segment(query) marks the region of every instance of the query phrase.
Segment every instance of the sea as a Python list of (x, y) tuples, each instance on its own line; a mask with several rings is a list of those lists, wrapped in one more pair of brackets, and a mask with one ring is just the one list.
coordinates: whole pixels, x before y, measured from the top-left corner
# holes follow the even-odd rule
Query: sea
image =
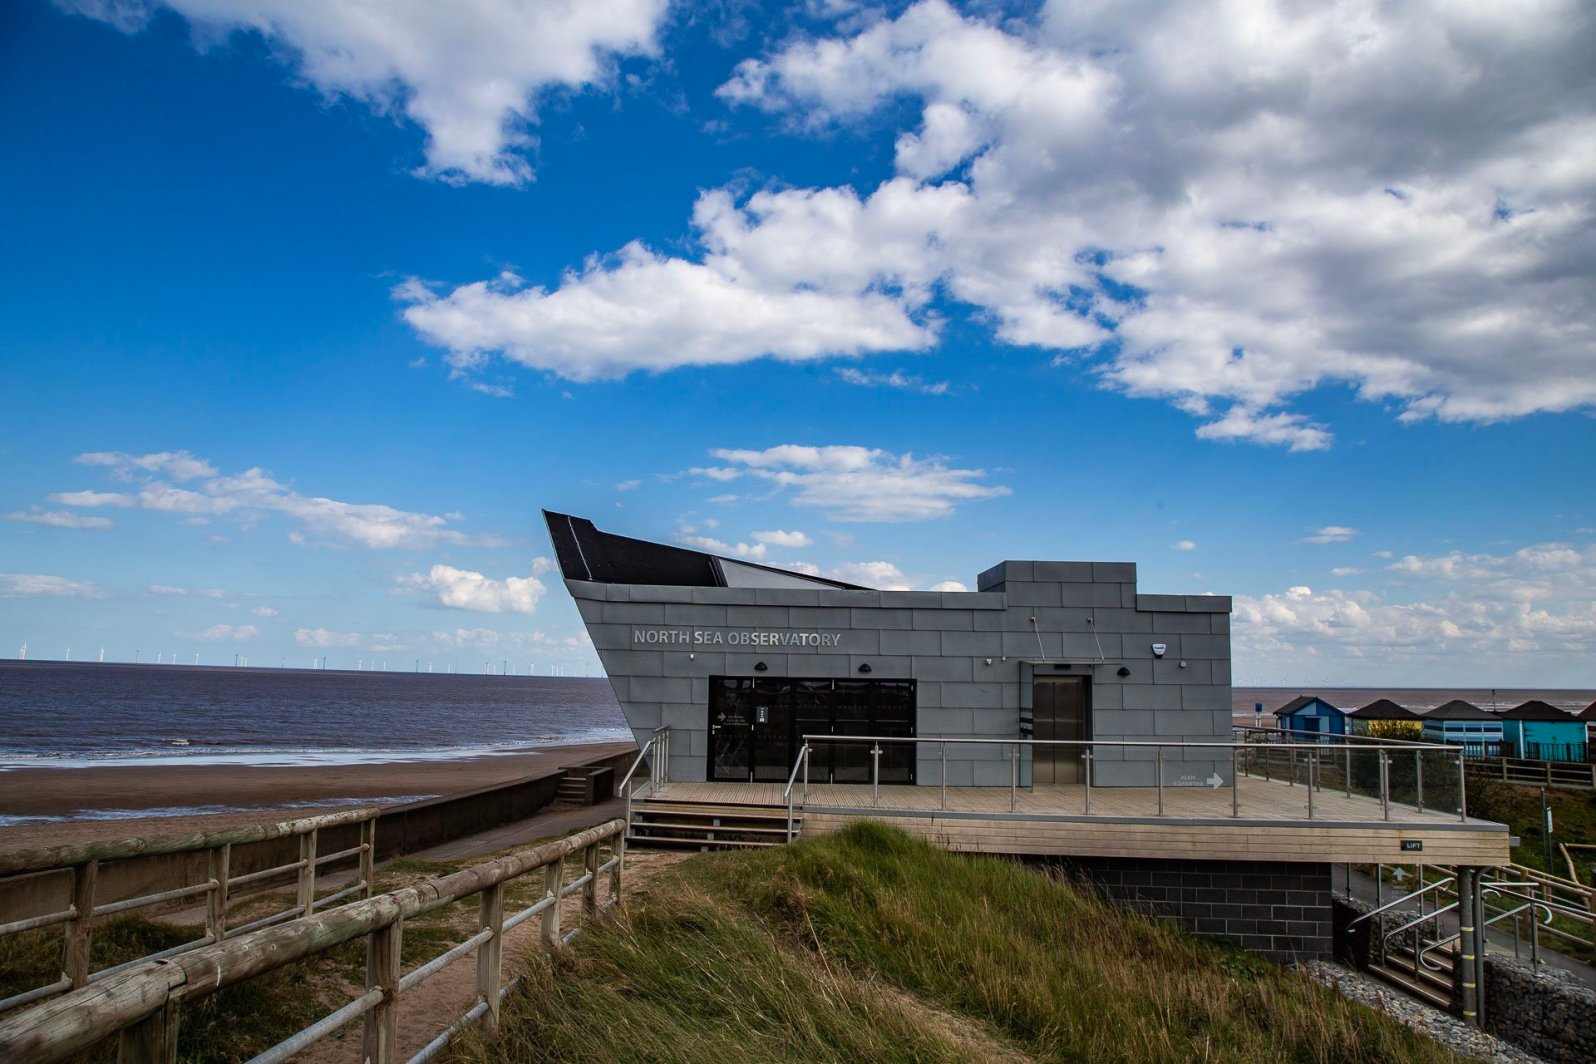
[(518, 752), (546, 745), (628, 740), (632, 737), (607, 679), (13, 661), (0, 663), (0, 770), (143, 764), (235, 764), (292, 766), (428, 760)]
[[(119, 764), (211, 764), (304, 765), (427, 760), (516, 752), (545, 745), (628, 740), (631, 736), (607, 679), (550, 677), (11, 661), (0, 663), (0, 771), (25, 767), (72, 767)], [(1575, 711), (1596, 701), (1596, 690), (1505, 688), (1328, 688), (1234, 687), (1232, 701), (1237, 722), (1253, 718), (1258, 705), (1265, 717), (1300, 694), (1315, 694), (1349, 710), (1384, 697), (1420, 711), (1459, 697), (1486, 708), (1507, 708), (1533, 698)]]

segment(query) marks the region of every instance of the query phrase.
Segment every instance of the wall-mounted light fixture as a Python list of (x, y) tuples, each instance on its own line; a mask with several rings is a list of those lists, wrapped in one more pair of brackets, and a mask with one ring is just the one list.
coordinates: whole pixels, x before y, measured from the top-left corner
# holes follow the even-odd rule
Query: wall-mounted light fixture
[(871, 673), (873, 670), (869, 663), (862, 663), (858, 668), (858, 672), (866, 674)]
[(754, 665), (754, 671), (761, 672), (767, 671), (768, 667), (762, 660)]
[(1131, 670), (1127, 666), (1121, 665), (1117, 671), (1117, 675), (1120, 677), (1127, 677), (1131, 674)]

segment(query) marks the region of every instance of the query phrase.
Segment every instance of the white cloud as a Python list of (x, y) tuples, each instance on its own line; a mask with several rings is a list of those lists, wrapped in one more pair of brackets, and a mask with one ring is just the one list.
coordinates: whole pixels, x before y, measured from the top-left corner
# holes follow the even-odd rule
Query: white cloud
[(888, 561), (866, 561), (842, 564), (827, 571), (825, 575), (832, 579), (861, 585), (879, 590), (907, 591), (911, 589), (908, 579), (898, 566)]
[[(51, 494), (51, 502), (79, 508), (115, 507), (190, 516), (229, 517), (249, 528), (271, 513), (282, 514), (300, 526), (289, 536), (295, 542), (306, 542), (309, 537), (375, 548), (420, 547), (441, 543), (501, 545), (499, 537), (469, 535), (447, 526), (461, 518), (458, 514), (434, 515), (405, 511), (381, 504), (353, 503), (299, 493), (258, 467), (235, 475), (221, 476), (211, 465), (185, 452), (136, 456), (115, 452), (80, 455), (77, 460), (84, 464), (109, 467), (118, 479), (138, 482), (135, 490), (125, 492), (71, 491)], [(180, 487), (160, 476), (164, 475), (176, 480), (200, 480), (195, 488)]]
[(502, 639), (498, 632), (485, 628), (457, 628), (453, 632), (439, 631), (432, 633), (433, 640), (443, 646), (453, 648), (476, 647), (480, 649), (495, 646)]
[(54, 527), (89, 530), (108, 530), (115, 526), (113, 521), (103, 517), (78, 514), (70, 511), (47, 511), (36, 505), (25, 511), (12, 512), (7, 516), (7, 520), (32, 523)]
[(163, 474), (177, 483), (204, 477), (214, 477), (218, 472), (211, 464), (185, 451), (133, 455), (123, 452), (96, 452), (80, 454), (73, 460), (79, 464), (110, 467), (120, 479), (130, 479), (135, 471)]
[(635, 490), (641, 486), (642, 482), (640, 479), (629, 479), (615, 484), (615, 490), (619, 492), (626, 492)]
[(1579, 0), (1533, 4), (1372, 4), (1365, 0), (1289, 5), (1260, 0), (1159, 0), (1114, 4), (1054, 0), (1031, 19), (966, 17), (941, 0), (924, 0), (891, 17), (849, 17), (832, 38), (792, 38), (771, 56), (745, 61), (719, 92), (731, 104), (763, 109), (799, 131), (854, 127), (865, 136), (895, 121), (895, 174), (875, 188), (768, 188), (740, 198), (725, 188), (703, 192), (693, 211), (689, 249), (674, 258), (631, 244), (609, 261), (591, 260), (550, 291), (513, 281), (467, 284), (439, 296), (415, 285), (400, 290), (410, 324), (466, 367), (499, 353), (515, 362), (582, 380), (685, 365), (927, 349), (938, 337), (937, 310), (965, 310), (1007, 344), (1040, 348), (1111, 389), (1166, 401), (1203, 420), (1201, 437), (1316, 451), (1332, 444), (1332, 431), (1305, 409), (1318, 389), (1345, 387), (1410, 419), (1486, 421), (1596, 404), (1596, 261), (1596, 106), (1587, 90), (1596, 29)]
[(1303, 542), (1318, 544), (1339, 543), (1348, 541), (1359, 534), (1359, 530), (1349, 527), (1332, 525), (1323, 527), (1304, 538)]
[(1345, 577), (1351, 575), (1359, 575), (1367, 572), (1364, 569), (1355, 567), (1336, 567), (1331, 569), (1331, 575), (1338, 577)]
[(168, 596), (186, 596), (188, 593), (187, 589), (179, 586), (157, 584), (153, 584), (148, 587), (148, 593), (153, 595)]
[(908, 375), (896, 370), (888, 374), (870, 373), (850, 367), (844, 367), (837, 370), (837, 376), (846, 383), (866, 387), (882, 387), (899, 390), (916, 392), (932, 395), (947, 395), (951, 389), (950, 383), (946, 381), (929, 382), (915, 376)]
[(689, 534), (689, 529), (684, 529), (683, 533), (676, 537), (681, 544), (717, 555), (740, 558), (752, 561), (763, 561), (769, 547), (763, 542), (752, 544), (741, 542), (733, 544), (713, 537)]
[(216, 624), (198, 632), (190, 633), (189, 637), (198, 641), (215, 643), (228, 642), (245, 642), (259, 634), (261, 630), (253, 625), (236, 626), (225, 624)]
[(277, 616), (279, 611), (273, 607), (265, 606), (257, 606), (248, 610), (252, 615), (265, 618)]
[(1406, 556), (1386, 569), (1401, 582), (1370, 590), (1290, 588), (1284, 592), (1235, 598), (1235, 652), (1239, 661), (1300, 662), (1304, 656), (1350, 665), (1350, 673), (1378, 683), (1400, 675), (1420, 679), (1443, 667), (1454, 669), (1459, 660), (1483, 663), (1477, 675), (1448, 682), (1525, 682), (1548, 667), (1565, 667), (1569, 660), (1585, 661), (1596, 648), (1596, 548), (1548, 542), (1501, 555), (1456, 552), (1435, 556)]
[(1191, 551), (1197, 548), (1195, 541), (1188, 539), (1183, 539), (1170, 544), (1170, 549), (1181, 551)]
[(93, 583), (72, 581), (54, 575), (32, 574), (0, 573), (0, 598), (55, 597), (97, 598), (103, 596), (103, 592)]
[(475, 0), (466, 4), (440, 5), (427, 0), (321, 0), (313, 4), (293, 0), (56, 0), (62, 6), (111, 23), (126, 32), (138, 32), (157, 9), (167, 6), (191, 21), (200, 47), (240, 32), (256, 34), (275, 45), (302, 79), (329, 97), (343, 96), (365, 103), (381, 114), (401, 114), (427, 131), (425, 175), (513, 186), (533, 176), (525, 153), (535, 142), (527, 130), (536, 120), (540, 97), (555, 89), (577, 90), (611, 81), (616, 56), (655, 54), (655, 33), (667, 8), (666, 0), (584, 0), (580, 3), (550, 3), (537, 0)]
[(313, 628), (297, 628), (294, 634), (295, 643), (304, 647), (357, 647), (362, 641), (362, 636), (358, 633), (340, 633), (321, 627)]
[(814, 541), (811, 537), (800, 531), (769, 530), (752, 532), (752, 537), (756, 542), (776, 547), (795, 549), (801, 549), (812, 545)]
[(481, 573), (436, 563), (427, 573), (413, 573), (398, 579), (396, 583), (401, 587), (432, 593), (440, 606), (489, 613), (513, 612), (527, 614), (534, 612), (539, 600), (546, 592), (546, 586), (535, 576), (492, 579)]
[(968, 592), (969, 588), (964, 583), (954, 580), (948, 580), (937, 583), (928, 590), (940, 592)]
[(959, 503), (1009, 495), (1009, 487), (977, 483), (988, 475), (985, 470), (950, 468), (940, 455), (917, 460), (912, 454), (895, 455), (882, 450), (853, 446), (809, 446), (786, 444), (761, 450), (716, 449), (710, 453), (728, 465), (690, 469), (690, 473), (723, 482), (746, 477), (765, 480), (790, 493), (794, 505), (821, 508), (834, 520), (892, 522), (913, 521), (950, 516)]

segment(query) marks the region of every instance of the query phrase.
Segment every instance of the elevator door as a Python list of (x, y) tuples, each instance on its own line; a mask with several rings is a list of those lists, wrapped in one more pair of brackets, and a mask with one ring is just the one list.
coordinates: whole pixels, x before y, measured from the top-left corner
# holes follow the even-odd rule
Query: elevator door
[[(1087, 738), (1086, 677), (1057, 677), (1036, 680), (1033, 686), (1033, 735), (1037, 740), (1083, 740)], [(1081, 782), (1082, 753), (1085, 747), (1037, 745), (1033, 749), (1033, 782), (1037, 784), (1072, 784)]]

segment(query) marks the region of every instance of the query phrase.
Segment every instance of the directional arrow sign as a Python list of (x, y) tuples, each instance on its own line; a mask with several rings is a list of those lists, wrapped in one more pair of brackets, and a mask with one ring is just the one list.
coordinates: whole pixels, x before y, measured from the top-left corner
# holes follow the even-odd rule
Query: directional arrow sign
[(1210, 775), (1205, 781), (1212, 789), (1217, 789), (1223, 785), (1224, 781), (1216, 772)]

